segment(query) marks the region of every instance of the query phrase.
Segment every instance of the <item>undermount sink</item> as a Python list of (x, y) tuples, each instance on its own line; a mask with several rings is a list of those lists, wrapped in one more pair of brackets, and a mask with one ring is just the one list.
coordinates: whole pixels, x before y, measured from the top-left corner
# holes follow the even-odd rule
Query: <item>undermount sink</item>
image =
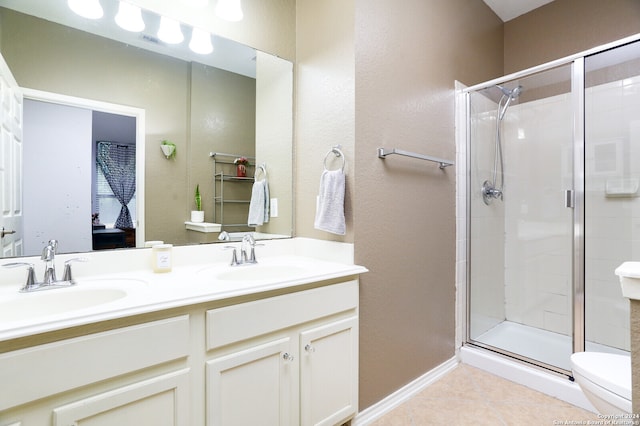
[(139, 280), (117, 279), (96, 279), (94, 280), (80, 281), (78, 285), (71, 287), (21, 293), (17, 291), (0, 302), (0, 321), (11, 321), (28, 320), (39, 317), (52, 315), (94, 307), (121, 299), (128, 295), (127, 286), (132, 285), (139, 285), (144, 282)]
[(298, 275), (306, 271), (306, 268), (292, 265), (268, 265), (253, 264), (234, 267), (231, 269), (215, 275), (215, 278), (220, 280), (241, 281), (271, 280), (286, 279), (291, 276)]

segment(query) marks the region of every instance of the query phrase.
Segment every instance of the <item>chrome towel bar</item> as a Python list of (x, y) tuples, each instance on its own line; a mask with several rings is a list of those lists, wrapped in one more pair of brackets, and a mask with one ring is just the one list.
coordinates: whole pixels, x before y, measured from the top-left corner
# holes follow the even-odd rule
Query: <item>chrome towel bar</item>
[(448, 166), (454, 165), (455, 162), (431, 156), (415, 153), (394, 148), (393, 149), (377, 148), (378, 158), (385, 159), (386, 156), (394, 154), (425, 160), (434, 162), (439, 163), (439, 168), (443, 169)]

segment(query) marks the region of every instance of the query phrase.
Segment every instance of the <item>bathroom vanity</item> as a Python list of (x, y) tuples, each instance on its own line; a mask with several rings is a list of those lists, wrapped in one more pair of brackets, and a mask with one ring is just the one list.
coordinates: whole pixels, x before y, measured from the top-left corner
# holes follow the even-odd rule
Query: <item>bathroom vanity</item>
[[(268, 242), (258, 254), (258, 264), (231, 268), (225, 260), (231, 254), (214, 245), (181, 248), (174, 253), (180, 265), (167, 275), (132, 269), (112, 274), (101, 274), (85, 281), (85, 288), (134, 287), (126, 296), (95, 306), (37, 316), (31, 320), (10, 318), (0, 324), (0, 426), (57, 425), (186, 425), (332, 425), (346, 422), (357, 413), (358, 377), (358, 275), (367, 269), (350, 263), (337, 262), (321, 257), (300, 256), (302, 246), (310, 248), (314, 242), (293, 239), (286, 242)], [(150, 249), (128, 251), (131, 265), (147, 259)], [(79, 291), (83, 283), (78, 267), (78, 286), (68, 292)], [(91, 259), (100, 270), (99, 252)], [(214, 257), (214, 263), (200, 260)], [(52, 294), (65, 289), (42, 292)]]

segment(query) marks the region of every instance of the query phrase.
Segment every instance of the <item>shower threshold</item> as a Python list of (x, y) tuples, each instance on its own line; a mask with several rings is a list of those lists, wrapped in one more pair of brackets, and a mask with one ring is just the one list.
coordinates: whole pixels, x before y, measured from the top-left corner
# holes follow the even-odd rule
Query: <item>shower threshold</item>
[[(570, 336), (509, 321), (503, 321), (475, 339), (477, 342), (523, 356), (529, 359), (570, 371), (570, 356), (572, 352), (572, 341)], [(629, 355), (629, 352), (613, 347), (587, 341), (585, 345), (587, 351), (604, 352)]]

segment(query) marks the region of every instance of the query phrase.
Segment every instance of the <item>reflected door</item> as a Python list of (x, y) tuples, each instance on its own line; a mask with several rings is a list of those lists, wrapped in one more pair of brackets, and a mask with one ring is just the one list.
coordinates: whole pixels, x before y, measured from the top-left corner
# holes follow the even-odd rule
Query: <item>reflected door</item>
[(0, 55), (0, 188), (1, 192), (0, 201), (2, 211), (0, 217), (0, 257), (10, 257), (22, 255), (23, 248), (22, 201), (22, 111), (23, 101), (22, 94), (4, 59)]

